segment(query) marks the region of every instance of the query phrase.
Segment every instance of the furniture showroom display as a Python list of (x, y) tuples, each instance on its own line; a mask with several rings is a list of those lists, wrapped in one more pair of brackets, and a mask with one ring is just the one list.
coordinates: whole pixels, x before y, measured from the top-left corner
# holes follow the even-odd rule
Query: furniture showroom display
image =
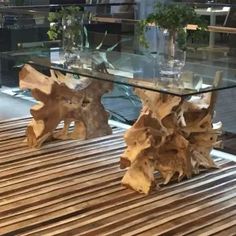
[[(64, 52), (59, 48), (52, 49), (28, 49), (5, 53), (4, 57), (16, 58), (23, 63), (19, 76), (21, 89), (30, 89), (33, 96), (38, 103), (30, 109), (32, 118), (5, 121), (1, 121), (1, 136), (4, 141), (1, 146), (3, 170), (0, 174), (17, 190), (19, 202), (15, 206), (21, 219), (21, 223), (3, 206), (3, 222), (0, 218), (0, 227), (4, 233), (22, 234), (27, 233), (46, 235), (51, 233), (89, 235), (135, 235), (139, 234), (152, 235), (183, 233), (195, 234), (220, 232), (226, 228), (228, 233), (233, 233), (235, 218), (230, 219), (235, 211), (235, 185), (236, 165), (234, 161), (226, 160), (211, 153), (214, 147), (221, 147), (220, 135), (222, 131), (222, 122), (213, 123), (214, 108), (217, 97), (217, 91), (236, 87), (236, 81), (225, 78), (222, 71), (216, 69), (213, 76), (186, 71), (194, 66), (194, 62), (187, 62), (185, 71), (179, 79), (170, 78), (158, 79), (157, 60), (155, 56), (113, 51), (93, 50), (82, 50), (68, 67), (65, 61)], [(108, 114), (101, 103), (101, 96), (118, 84), (132, 87), (134, 92), (142, 101), (143, 106), (139, 116), (133, 126), (128, 129), (114, 125), (110, 128)], [(7, 195), (6, 206), (14, 199), (6, 183), (0, 192)], [(28, 176), (26, 170), (35, 167), (38, 176)], [(32, 215), (23, 210), (25, 204), (31, 204)], [(56, 195), (65, 194), (63, 202), (57, 202)], [(21, 182), (14, 182), (14, 176), (22, 173)], [(36, 200), (43, 204), (40, 208), (33, 204)], [(24, 128), (26, 132), (26, 142), (22, 143)], [(28, 193), (25, 186), (29, 186), (32, 192)], [(45, 200), (52, 197), (51, 205)], [(20, 171), (14, 174), (12, 168)], [(206, 69), (205, 64), (199, 65)]]

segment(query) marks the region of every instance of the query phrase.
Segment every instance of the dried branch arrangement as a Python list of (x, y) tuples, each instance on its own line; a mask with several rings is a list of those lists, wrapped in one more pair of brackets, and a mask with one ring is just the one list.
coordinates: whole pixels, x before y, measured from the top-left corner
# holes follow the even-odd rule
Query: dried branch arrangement
[[(31, 108), (31, 113), (33, 118), (26, 131), (28, 145), (31, 147), (39, 147), (47, 140), (51, 138), (62, 139), (85, 139), (107, 135), (113, 133), (108, 123), (108, 114), (105, 110), (101, 102), (101, 98), (103, 94), (112, 90), (112, 83), (86, 78), (74, 79), (70, 73), (65, 75), (57, 71), (51, 70), (51, 75), (47, 76), (41, 73), (29, 65), (25, 65), (20, 72), (20, 89), (29, 89), (32, 91), (32, 95), (39, 103)], [(56, 132), (55, 130), (61, 121), (64, 121), (64, 128)], [(69, 127), (72, 122), (74, 122), (74, 129), (70, 132)]]
[[(212, 148), (221, 145), (221, 141), (216, 141), (222, 130), (222, 126), (221, 122), (212, 125), (213, 112), (216, 99), (216, 92), (210, 93), (206, 93), (197, 97), (192, 96), (189, 100), (183, 98), (140, 89), (135, 89), (136, 94), (142, 99), (143, 107), (140, 116), (132, 127), (126, 132), (124, 136), (127, 146), (121, 158), (121, 168), (128, 168), (122, 180), (122, 184), (127, 186), (141, 193), (147, 194), (158, 185), (155, 180), (154, 172), (158, 170), (163, 179), (163, 184), (169, 183), (173, 178), (179, 181), (185, 177), (190, 178), (192, 175), (200, 173), (201, 169), (216, 168), (216, 166), (210, 155)], [(216, 72), (215, 85), (220, 82), (222, 76), (222, 72)]]

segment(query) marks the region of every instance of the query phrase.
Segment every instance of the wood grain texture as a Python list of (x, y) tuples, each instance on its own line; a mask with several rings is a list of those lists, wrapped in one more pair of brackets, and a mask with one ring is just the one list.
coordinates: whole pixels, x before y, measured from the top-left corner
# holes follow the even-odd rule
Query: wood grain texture
[[(103, 94), (111, 91), (113, 87), (112, 83), (96, 80), (91, 80), (91, 78), (81, 77), (79, 80), (74, 78), (72, 74), (64, 74), (56, 70), (50, 70), (50, 77), (36, 70), (29, 64), (24, 65), (19, 74), (20, 88), (24, 90), (30, 88), (32, 96), (39, 102), (30, 109), (30, 112), (33, 117), (26, 130), (27, 142), (30, 147), (39, 147), (47, 140), (52, 138), (65, 140), (70, 139), (86, 139), (103, 136), (113, 133), (108, 123), (109, 114), (105, 109), (101, 102), (101, 98)], [(57, 133), (54, 132), (61, 121), (64, 121), (64, 127)], [(71, 123), (74, 123), (73, 130), (69, 130)]]
[[(186, 99), (176, 96), (135, 88), (135, 93), (141, 99), (143, 107), (138, 118), (131, 128), (126, 131), (124, 137), (127, 147), (121, 158), (121, 167), (129, 167), (122, 180), (122, 184), (131, 188), (140, 193), (148, 194), (160, 184), (167, 184), (178, 175), (178, 182), (185, 178), (191, 178), (193, 174), (198, 174), (203, 169), (208, 169), (217, 168), (210, 154), (213, 148), (222, 146), (222, 142), (218, 137), (222, 132), (222, 123), (220, 122), (214, 124), (213, 121), (214, 108), (217, 96), (217, 92), (206, 93), (201, 96), (192, 96)], [(222, 79), (222, 72), (217, 70), (214, 81), (214, 86), (217, 87)], [(162, 182), (157, 182), (154, 175), (155, 170), (159, 172), (163, 178)]]
[(236, 163), (215, 157), (215, 162), (221, 167), (219, 169), (203, 173), (189, 180), (178, 183), (172, 183), (157, 190), (146, 196), (137, 193), (124, 187), (120, 184), (124, 171), (119, 168), (119, 158), (125, 147), (122, 136), (124, 131), (118, 128), (113, 128), (113, 135), (82, 141), (56, 141), (47, 143), (40, 149), (29, 149), (26, 143), (22, 143), (25, 128), (30, 118), (16, 120), (0, 121), (0, 235), (70, 235), (187, 235), (234, 235), (236, 231)]

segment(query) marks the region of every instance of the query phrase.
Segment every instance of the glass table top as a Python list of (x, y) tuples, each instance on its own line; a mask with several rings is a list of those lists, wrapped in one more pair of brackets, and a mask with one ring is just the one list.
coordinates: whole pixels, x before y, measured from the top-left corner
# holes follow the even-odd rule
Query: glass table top
[[(158, 59), (155, 55), (149, 54), (143, 55), (125, 52), (96, 50), (86, 50), (76, 52), (69, 56), (64, 51), (59, 48), (52, 48), (50, 49), (25, 49), (16, 51), (1, 53), (1, 57), (7, 58), (15, 61), (15, 65), (18, 66), (28, 63), (34, 66), (38, 66), (49, 69), (55, 69), (66, 73), (70, 73), (74, 74), (76, 78), (88, 77), (105, 81), (109, 81), (130, 86), (178, 96), (188, 96), (218, 90), (226, 89), (236, 87), (236, 69), (231, 69), (213, 65), (204, 64), (204, 61), (187, 61), (182, 71), (180, 78), (164, 78), (160, 76), (158, 63)], [(223, 71), (223, 78), (221, 83), (216, 86), (214, 84), (215, 75), (217, 71)]]

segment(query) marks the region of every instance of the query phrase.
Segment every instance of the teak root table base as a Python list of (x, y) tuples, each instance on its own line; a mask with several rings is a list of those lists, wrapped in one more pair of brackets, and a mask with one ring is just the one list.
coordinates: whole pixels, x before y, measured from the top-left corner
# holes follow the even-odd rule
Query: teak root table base
[[(49, 76), (42, 74), (31, 66), (26, 64), (21, 70), (19, 76), (21, 89), (30, 89), (34, 98), (38, 101), (38, 104), (31, 108), (31, 113), (33, 118), (27, 128), (26, 134), (29, 147), (39, 147), (47, 140), (51, 138), (67, 140), (65, 139), (86, 139), (111, 134), (112, 131), (108, 123), (109, 114), (105, 110), (101, 102), (101, 98), (103, 94), (112, 90), (113, 84), (110, 82), (95, 80), (85, 77), (81, 77), (80, 79), (74, 79), (72, 74), (67, 74), (65, 75), (60, 72), (55, 70), (51, 70), (51, 75)], [(64, 121), (64, 127), (60, 132), (54, 133), (55, 130), (61, 121)], [(69, 132), (69, 127), (72, 122), (75, 123), (73, 132)]]
[[(217, 140), (223, 126), (220, 122), (214, 125), (212, 124), (212, 120), (216, 98), (216, 93), (207, 93), (200, 96), (187, 99), (171, 95), (163, 94), (143, 89), (135, 89), (136, 93), (141, 99), (143, 103), (143, 109), (138, 119), (133, 126), (125, 134), (125, 139), (127, 147), (121, 158), (121, 166), (128, 169), (122, 180), (123, 184), (139, 192), (147, 194), (158, 185), (155, 179), (154, 172), (159, 171), (164, 180), (164, 184), (169, 183), (176, 174), (179, 181), (186, 177), (189, 178), (194, 174), (198, 174), (202, 168), (216, 168), (214, 161), (210, 158), (210, 153), (213, 147), (220, 146), (221, 142)], [(106, 82), (83, 77), (77, 80), (68, 74), (64, 75), (58, 71), (51, 70), (51, 76), (47, 76), (39, 72), (29, 65), (25, 65), (20, 73), (20, 87), (23, 89), (31, 89), (33, 97), (37, 99), (40, 103), (33, 107), (31, 111), (33, 118), (27, 129), (26, 135), (29, 147), (39, 147), (46, 140), (51, 137), (59, 139), (86, 139), (111, 134), (111, 129), (108, 124), (108, 115), (101, 103), (101, 98), (103, 94), (111, 90), (113, 86), (111, 82)], [(221, 82), (222, 76), (222, 72), (216, 72), (215, 85)], [(64, 121), (64, 128), (59, 132), (55, 133), (54, 131), (62, 120)], [(70, 122), (75, 122), (74, 131), (69, 133)]]
[[(222, 142), (217, 139), (221, 132), (222, 126), (221, 122), (214, 124), (212, 122), (216, 97), (216, 92), (208, 93), (188, 98), (184, 98), (141, 89), (135, 89), (136, 94), (141, 98), (143, 104), (143, 108), (139, 117), (135, 123), (124, 135), (127, 147), (121, 158), (121, 166), (128, 169), (122, 180), (123, 184), (139, 192), (147, 194), (154, 188), (158, 187), (158, 183), (155, 179), (154, 172), (158, 170), (164, 180), (162, 182), (166, 185), (171, 179), (176, 177), (179, 181), (186, 177), (189, 178), (194, 174), (198, 174), (202, 168), (208, 169), (217, 167), (211, 157), (210, 153), (213, 147), (220, 147)], [(215, 87), (222, 80), (222, 72), (217, 72), (214, 81)]]

